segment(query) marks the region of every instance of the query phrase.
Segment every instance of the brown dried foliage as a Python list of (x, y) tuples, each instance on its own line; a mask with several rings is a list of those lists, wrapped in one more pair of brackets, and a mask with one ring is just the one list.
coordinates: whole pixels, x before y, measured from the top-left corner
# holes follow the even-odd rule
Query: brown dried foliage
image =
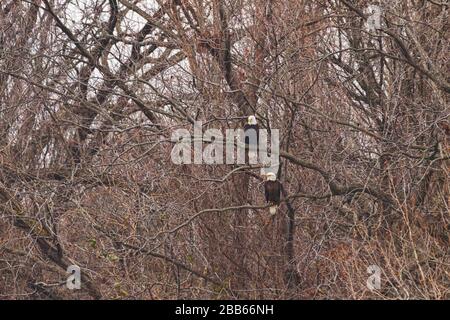
[[(329, 298), (374, 299), (449, 299), (449, 257), (449, 80), (448, 1), (378, 1), (383, 8), (382, 29), (369, 32), (365, 26), (369, 1), (258, 0), (78, 1), (78, 7), (59, 0), (3, 1), (0, 5), (0, 299), (220, 299), (318, 299)], [(170, 161), (172, 131), (181, 128), (192, 130), (193, 120), (201, 120), (206, 128), (240, 128), (249, 114), (257, 114), (262, 127), (280, 128), (282, 156), (280, 177), (286, 191), (277, 216), (270, 217), (264, 203), (262, 181), (257, 170), (231, 165), (175, 165)], [(64, 287), (67, 265), (78, 264), (83, 272), (83, 290), (71, 291)], [(366, 288), (367, 266), (378, 265), (382, 270), (382, 289), (371, 291)]]

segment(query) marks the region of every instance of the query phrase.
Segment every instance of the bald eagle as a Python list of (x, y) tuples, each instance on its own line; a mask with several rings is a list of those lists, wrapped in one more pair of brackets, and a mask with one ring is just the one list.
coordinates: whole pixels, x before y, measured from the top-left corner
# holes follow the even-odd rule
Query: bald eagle
[(280, 203), (281, 191), (282, 186), (280, 181), (279, 181), (274, 173), (270, 172), (266, 175), (266, 180), (264, 185), (265, 191), (265, 196), (266, 202), (273, 204), (274, 205), (270, 207), (270, 214), (275, 214), (277, 210), (277, 208)]
[(246, 150), (248, 150), (248, 155), (250, 161), (251, 159), (252, 164), (256, 164), (257, 162), (258, 145), (259, 139), (259, 124), (258, 126), (256, 116), (252, 115), (248, 117), (247, 122), (244, 127), (244, 131), (245, 139)]

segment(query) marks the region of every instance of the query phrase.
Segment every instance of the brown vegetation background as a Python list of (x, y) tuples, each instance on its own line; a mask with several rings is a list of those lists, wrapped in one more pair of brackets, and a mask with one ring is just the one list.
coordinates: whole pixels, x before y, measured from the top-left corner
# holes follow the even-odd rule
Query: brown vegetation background
[[(27, 1), (1, 0), (0, 9), (0, 299), (8, 299), (342, 299), (450, 299), (449, 236), (449, 89), (449, 2), (445, 0), (424, 1), (196, 0), (33, 0)], [(195, 120), (202, 120), (204, 129), (241, 128), (249, 114), (257, 114), (261, 127), (281, 129), (281, 180), (285, 188), (284, 199), (276, 216), (269, 217), (258, 169), (235, 165), (173, 165), (170, 159), (172, 131), (181, 128), (191, 130)], [(65, 286), (66, 268), (74, 263), (82, 268), (82, 290), (70, 291)], [(369, 30), (366, 25), (369, 4), (382, 7), (381, 29)], [(369, 265), (381, 267), (381, 288), (371, 292), (366, 285)]]

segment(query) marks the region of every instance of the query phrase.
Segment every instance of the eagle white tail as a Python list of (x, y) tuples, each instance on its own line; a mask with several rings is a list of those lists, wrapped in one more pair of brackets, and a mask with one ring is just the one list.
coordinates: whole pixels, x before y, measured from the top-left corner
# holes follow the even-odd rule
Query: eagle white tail
[(274, 215), (275, 213), (276, 215), (277, 210), (277, 206), (271, 206), (269, 209), (270, 214)]

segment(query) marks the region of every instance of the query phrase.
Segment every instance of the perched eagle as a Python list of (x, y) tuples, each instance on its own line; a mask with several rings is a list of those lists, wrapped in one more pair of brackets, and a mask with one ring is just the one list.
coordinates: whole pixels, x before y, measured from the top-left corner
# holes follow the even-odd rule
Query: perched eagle
[(246, 150), (248, 150), (248, 155), (249, 159), (251, 159), (253, 163), (251, 164), (256, 164), (257, 162), (258, 145), (259, 139), (259, 125), (258, 127), (256, 116), (252, 115), (248, 117), (247, 122), (244, 127), (244, 131), (245, 139)]
[(268, 203), (272, 203), (274, 205), (270, 207), (270, 214), (275, 214), (277, 210), (278, 205), (280, 204), (281, 190), (282, 186), (280, 181), (278, 180), (277, 179), (275, 174), (271, 172), (270, 172), (266, 174), (266, 180), (264, 185), (265, 191), (265, 198)]

